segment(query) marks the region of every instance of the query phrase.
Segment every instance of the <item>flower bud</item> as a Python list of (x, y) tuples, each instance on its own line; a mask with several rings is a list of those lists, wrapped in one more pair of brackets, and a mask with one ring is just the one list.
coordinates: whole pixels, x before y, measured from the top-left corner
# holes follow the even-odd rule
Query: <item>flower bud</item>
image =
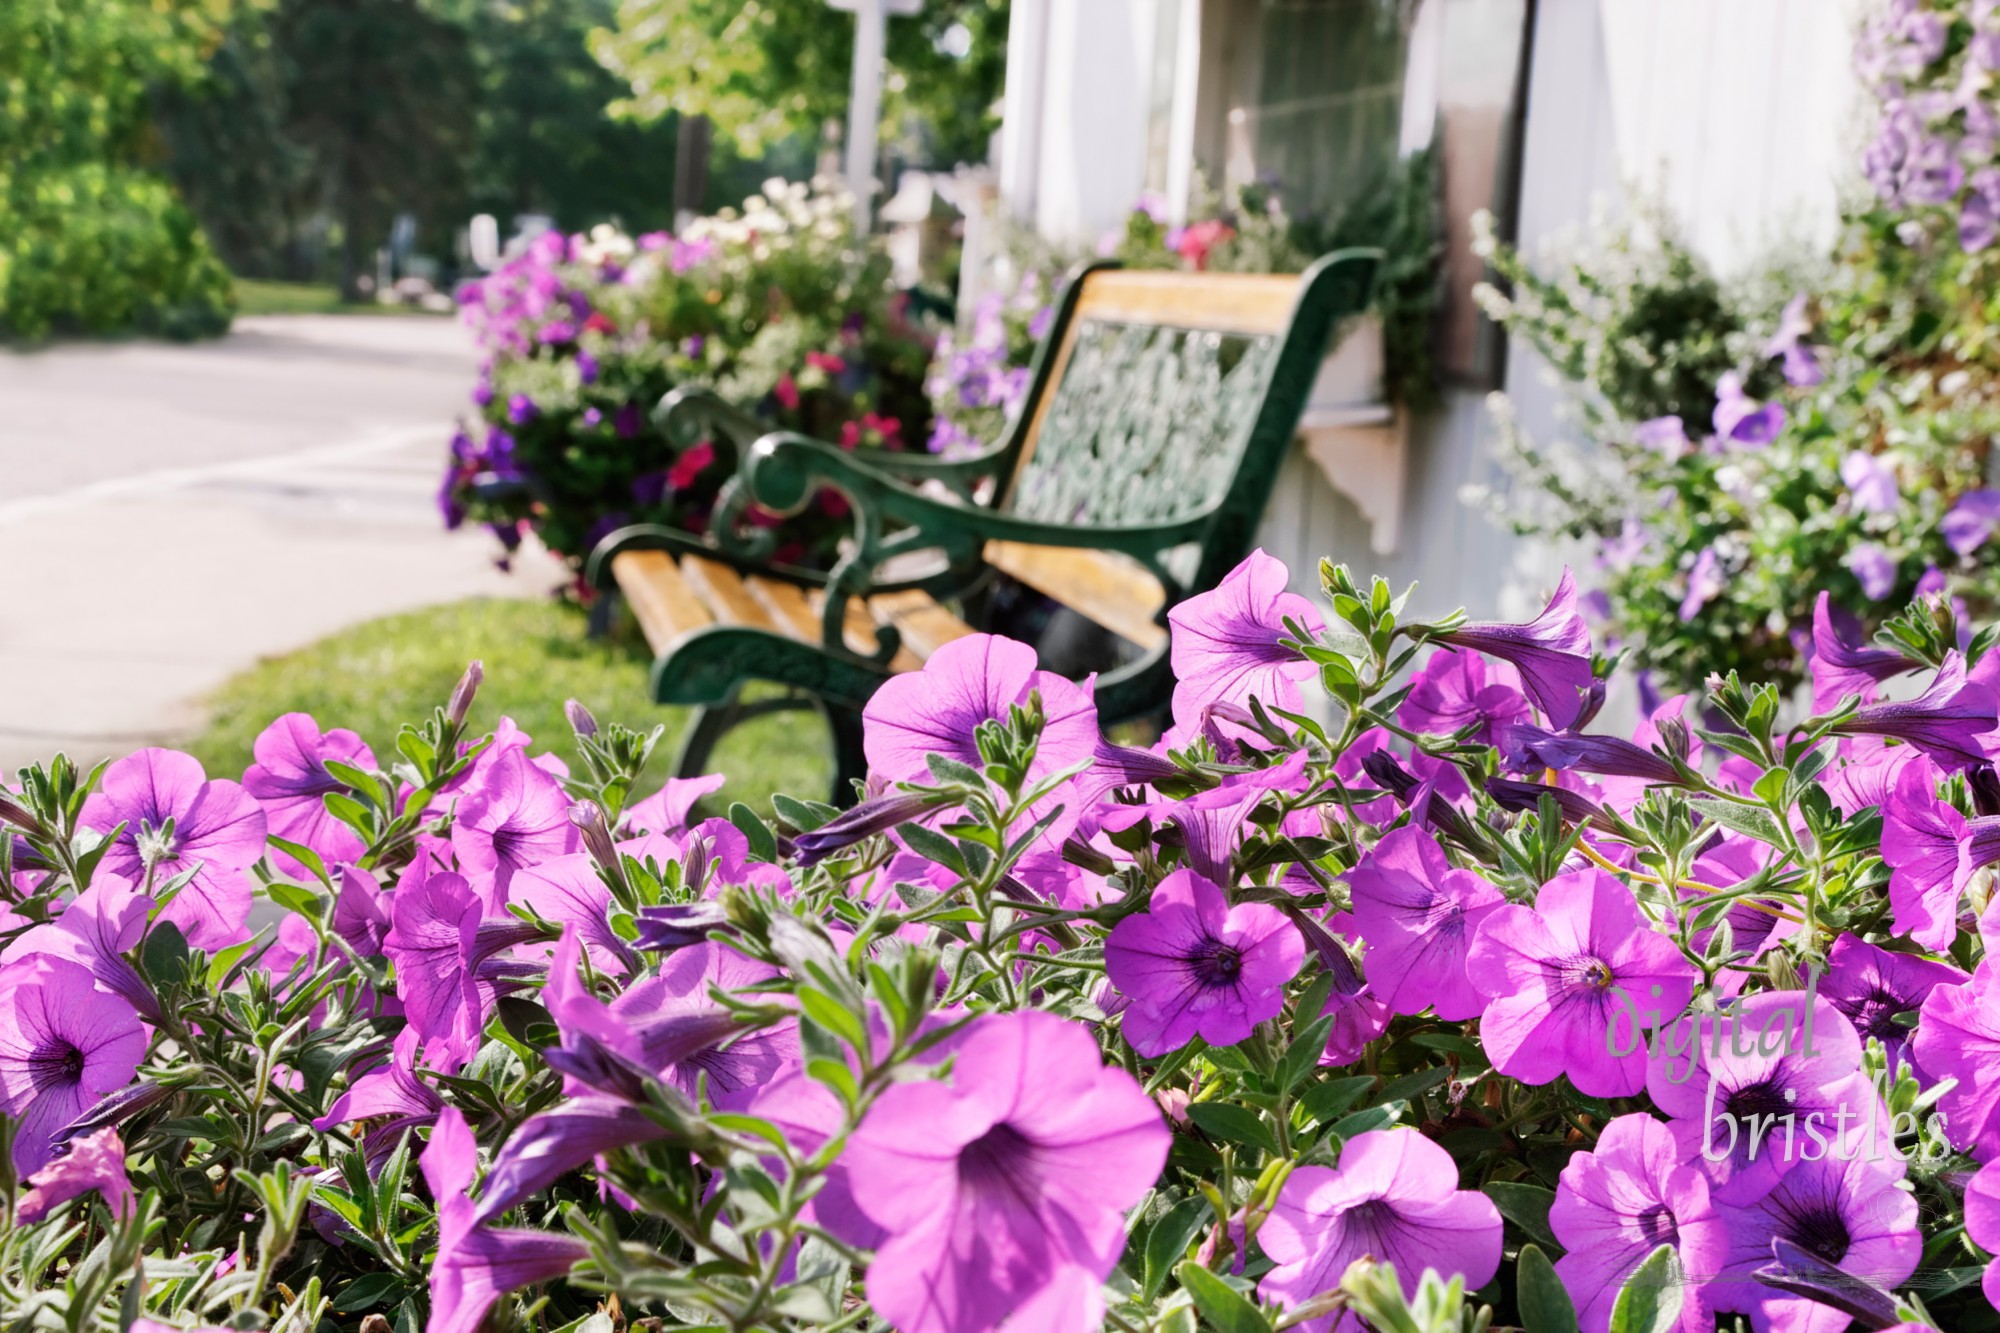
[(454, 728), (463, 728), (476, 694), (483, 681), (483, 662), (475, 658), (469, 665), (454, 688), (446, 709), (447, 719)]
[(622, 863), (602, 807), (596, 801), (582, 800), (572, 805), (568, 813), (569, 821), (579, 830), (585, 850), (598, 865), (609, 874), (622, 875)]
[(565, 701), (564, 714), (574, 733), (581, 738), (593, 737), (599, 732), (596, 720), (587, 707), (574, 698)]

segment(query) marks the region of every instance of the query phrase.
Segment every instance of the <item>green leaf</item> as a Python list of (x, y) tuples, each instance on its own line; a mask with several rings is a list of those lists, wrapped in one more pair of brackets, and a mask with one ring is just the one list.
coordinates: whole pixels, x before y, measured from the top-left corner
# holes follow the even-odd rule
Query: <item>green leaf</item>
[(401, 1286), (400, 1279), (393, 1273), (378, 1272), (365, 1275), (348, 1284), (333, 1302), (332, 1310), (342, 1313), (349, 1313), (367, 1309), (382, 1303), (393, 1296)]
[(856, 1050), (866, 1050), (868, 1045), (866, 1033), (860, 1019), (838, 1001), (820, 990), (803, 986), (798, 993), (799, 1003), (808, 1016)]
[(1527, 1232), (1534, 1240), (1554, 1249), (1562, 1248), (1550, 1229), (1549, 1214), (1555, 1197), (1553, 1191), (1538, 1185), (1519, 1182), (1494, 1182), (1485, 1186), (1484, 1191), (1493, 1201), (1503, 1215)]
[(737, 801), (730, 806), (728, 816), (730, 823), (745, 835), (752, 858), (764, 862), (775, 863), (778, 859), (775, 839), (770, 829), (758, 815), (748, 805)]
[(1329, 1121), (1343, 1114), (1375, 1085), (1376, 1080), (1373, 1076), (1357, 1075), (1318, 1083), (1307, 1089), (1300, 1097), (1300, 1103), (1315, 1120), (1323, 1122)]
[(1579, 1333), (1579, 1322), (1573, 1303), (1545, 1253), (1535, 1244), (1522, 1246), (1517, 1265), (1517, 1301), (1524, 1327), (1539, 1333)]
[(1732, 801), (1714, 798), (1689, 798), (1688, 805), (1698, 813), (1732, 831), (1744, 834), (1773, 845), (1783, 846), (1783, 836), (1774, 819), (1767, 811)]
[(157, 984), (178, 982), (182, 979), (189, 954), (189, 950), (183, 934), (173, 922), (155, 922), (150, 928), (141, 951), (141, 961), (148, 978)]
[(1278, 1145), (1270, 1130), (1256, 1113), (1240, 1106), (1221, 1102), (1191, 1103), (1187, 1109), (1188, 1118), (1211, 1137), (1247, 1145), (1273, 1156), (1279, 1156)]
[(297, 915), (316, 921), (321, 917), (321, 902), (317, 895), (298, 886), (279, 882), (274, 882), (266, 886), (267, 895), (274, 901)]
[(1402, 1101), (1390, 1101), (1366, 1108), (1343, 1118), (1331, 1126), (1331, 1132), (1343, 1140), (1365, 1133), (1386, 1128), (1396, 1123), (1409, 1110), (1409, 1103)]
[(1673, 1245), (1663, 1244), (1654, 1250), (1630, 1277), (1618, 1296), (1609, 1325), (1609, 1333), (1673, 1333), (1679, 1326), (1684, 1297), (1684, 1291)]
[(309, 847), (271, 834), (267, 834), (267, 843), (294, 859), (325, 886), (332, 887), (329, 873), (320, 855)]
[(1205, 1198), (1198, 1194), (1177, 1204), (1158, 1219), (1148, 1233), (1144, 1247), (1143, 1297), (1148, 1303), (1157, 1297), (1167, 1278), (1185, 1255), (1186, 1251), (1213, 1217), (1213, 1211)]
[(1250, 1301), (1209, 1270), (1191, 1260), (1178, 1266), (1176, 1274), (1202, 1316), (1219, 1333), (1271, 1333), (1271, 1325)]

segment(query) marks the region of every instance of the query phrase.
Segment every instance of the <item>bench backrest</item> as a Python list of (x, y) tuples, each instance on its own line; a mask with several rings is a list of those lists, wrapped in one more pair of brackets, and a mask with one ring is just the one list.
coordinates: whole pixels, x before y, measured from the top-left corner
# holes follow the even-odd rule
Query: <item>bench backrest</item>
[(1092, 267), (1072, 278), (1059, 302), (1055, 321), (1035, 359), (1028, 401), (1008, 447), (1015, 455), (995, 501), (1003, 511), (1041, 522), (1110, 530), (1135, 529), (1196, 521), (1201, 558), (1188, 573), (1190, 587), (1208, 586), (1244, 557), (1338, 321), (1365, 308), (1376, 260), (1373, 252), (1349, 251), (1324, 258), (1301, 275), (1194, 274)]

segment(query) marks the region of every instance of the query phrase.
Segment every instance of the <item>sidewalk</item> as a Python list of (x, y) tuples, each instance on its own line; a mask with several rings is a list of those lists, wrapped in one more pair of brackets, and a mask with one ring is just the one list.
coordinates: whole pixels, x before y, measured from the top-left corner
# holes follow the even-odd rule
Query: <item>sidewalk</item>
[(8, 420), (0, 445), (0, 773), (63, 749), (82, 762), (190, 735), (203, 724), (201, 699), (234, 672), (364, 619), (475, 595), (540, 595), (555, 582), (553, 567), (527, 555), (527, 574), (503, 575), (491, 563), (497, 547), (486, 533), (444, 534), (433, 501), (445, 438), (475, 375), (475, 354), (452, 321), (338, 316), (245, 320), (230, 338), (207, 346), (89, 345), (0, 358), (0, 400)]

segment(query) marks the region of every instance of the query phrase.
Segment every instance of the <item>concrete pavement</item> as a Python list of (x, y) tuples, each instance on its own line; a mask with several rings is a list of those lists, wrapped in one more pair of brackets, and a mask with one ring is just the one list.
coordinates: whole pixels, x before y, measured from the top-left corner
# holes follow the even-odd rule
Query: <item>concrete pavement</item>
[(477, 368), (471, 341), (454, 320), (364, 315), (244, 318), (224, 341), (186, 346), (140, 343), (68, 345), (0, 357), (0, 774), (61, 749), (87, 760), (190, 734), (202, 724), (201, 698), (234, 672), (364, 619), (474, 595), (541, 595), (560, 572), (528, 552), (509, 576), (494, 568), (495, 545), (485, 533), (444, 534), (432, 500), (452, 417), (462, 411)]

